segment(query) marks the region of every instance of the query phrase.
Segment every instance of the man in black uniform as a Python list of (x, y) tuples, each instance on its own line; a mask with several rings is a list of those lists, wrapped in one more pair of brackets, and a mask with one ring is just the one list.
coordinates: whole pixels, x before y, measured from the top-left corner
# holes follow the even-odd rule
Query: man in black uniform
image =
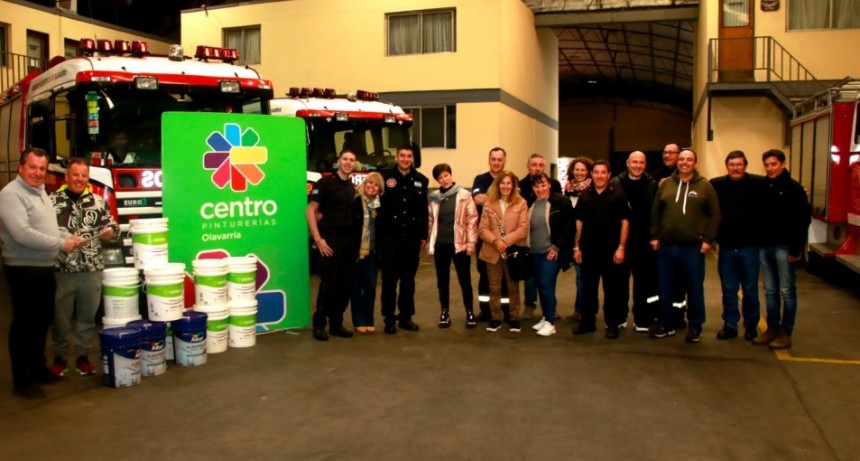
[(594, 332), (598, 307), (598, 286), (602, 277), (604, 293), (604, 321), (607, 326), (606, 339), (615, 339), (619, 338), (619, 327), (625, 320), (627, 312), (628, 292), (626, 280), (625, 251), (628, 235), (630, 211), (626, 196), (622, 191), (609, 185), (610, 171), (608, 161), (597, 160), (592, 170), (593, 187), (581, 195), (576, 208), (576, 234), (574, 250), (574, 260), (582, 266), (583, 290), (583, 313), (579, 324), (573, 331), (574, 336)]
[(642, 151), (634, 151), (629, 155), (626, 164), (628, 169), (610, 180), (610, 186), (621, 189), (627, 198), (631, 210), (628, 241), (626, 246), (627, 274), (625, 278), (627, 281), (632, 273), (633, 280), (633, 309), (634, 327), (636, 332), (647, 333), (656, 320), (659, 308), (659, 294), (657, 275), (657, 263), (656, 254), (650, 244), (650, 217), (652, 205), (657, 189), (657, 182), (645, 171), (647, 159)]
[[(316, 309), (313, 314), (313, 337), (320, 341), (327, 341), (330, 335), (325, 330), (327, 319), (329, 324), (329, 331), (331, 335), (346, 338), (352, 337), (353, 333), (343, 327), (343, 314), (348, 306), (352, 283), (352, 273), (356, 256), (352, 234), (352, 206), (355, 194), (355, 189), (350, 176), (354, 168), (356, 160), (355, 154), (349, 150), (343, 150), (338, 159), (338, 170), (334, 176), (321, 178), (314, 187), (306, 211), (306, 218), (312, 235), (321, 255), (318, 267), (321, 280), (319, 288)], [(322, 213), (322, 218), (317, 222), (317, 212)]]
[[(493, 147), (489, 153), (489, 171), (476, 176), (473, 182), (472, 195), (477, 207), (480, 222), (483, 206), (487, 199), (487, 191), (497, 175), (505, 169), (506, 159), (506, 151), (500, 147)], [(480, 308), (479, 318), (480, 322), (490, 322), (491, 316), (489, 301), (489, 282), (486, 263), (479, 258), (476, 258), (479, 275), (478, 290), (479, 310)], [(507, 322), (509, 312), (508, 295), (506, 285), (502, 283), (502, 308)], [(479, 255), (483, 242), (479, 239), (476, 245), (475, 255)]]
[[(382, 278), (381, 309), (385, 324), (384, 333), (395, 334), (398, 326), (408, 331), (417, 332), (420, 328), (412, 320), (415, 310), (414, 298), (415, 286), (415, 277), (418, 267), (420, 250), (425, 246), (428, 238), (428, 179), (414, 168), (414, 156), (412, 148), (408, 146), (398, 147), (396, 156), (397, 166), (382, 171), (386, 191), (381, 197), (381, 204), (377, 217), (377, 241), (380, 251)], [(398, 296), (397, 289), (398, 281), (400, 285), (400, 291)], [(399, 307), (399, 315), (395, 315), (396, 307)]]

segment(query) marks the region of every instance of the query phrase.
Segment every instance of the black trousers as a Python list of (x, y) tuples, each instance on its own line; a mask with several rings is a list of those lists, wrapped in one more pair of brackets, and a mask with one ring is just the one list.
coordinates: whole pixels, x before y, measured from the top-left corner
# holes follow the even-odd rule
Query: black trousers
[(614, 248), (610, 250), (594, 250), (582, 249), (582, 257), (583, 309), (581, 323), (594, 325), (599, 308), (598, 289), (601, 278), (603, 282), (604, 304), (604, 322), (608, 325), (618, 325), (626, 321), (629, 297), (627, 279), (627, 269), (625, 264), (616, 264), (612, 261), (614, 253)]
[(628, 281), (631, 274), (633, 278), (633, 287), (632, 291), (633, 299), (633, 318), (637, 326), (644, 327), (650, 326), (659, 315), (659, 290), (656, 254), (647, 242), (640, 244), (628, 244), (627, 253)]
[(20, 385), (32, 383), (35, 378), (47, 372), (45, 351), (48, 329), (53, 320), (55, 305), (56, 281), (53, 267), (11, 266), (4, 265), (4, 271), (10, 290), (12, 306), (12, 318), (9, 336), (9, 349), (14, 383)]
[[(401, 322), (411, 320), (415, 312), (414, 294), (415, 290), (415, 278), (418, 268), (421, 239), (406, 237), (386, 235), (377, 237), (377, 246), (380, 252), (380, 262), (382, 279), (381, 298), (381, 313), (386, 324), (394, 323), (398, 318)], [(399, 308), (399, 315), (395, 315), (397, 308)]]
[(352, 279), (356, 256), (354, 245), (354, 238), (348, 234), (325, 235), (326, 243), (331, 247), (334, 253), (329, 257), (321, 257), (318, 264), (318, 270), (321, 280), (318, 293), (316, 308), (313, 314), (313, 329), (325, 329), (327, 321), (331, 327), (342, 327), (344, 313), (349, 303), (353, 283)]
[(443, 311), (449, 311), (450, 283), (450, 266), (453, 261), (459, 284), (461, 288), (464, 305), (466, 312), (472, 312), (473, 306), (473, 292), (471, 282), (471, 267), (470, 269), (471, 256), (466, 252), (455, 253), (455, 248), (454, 244), (442, 244), (436, 243), (434, 250), (434, 258), (437, 280), (437, 286), (439, 293), (440, 306)]

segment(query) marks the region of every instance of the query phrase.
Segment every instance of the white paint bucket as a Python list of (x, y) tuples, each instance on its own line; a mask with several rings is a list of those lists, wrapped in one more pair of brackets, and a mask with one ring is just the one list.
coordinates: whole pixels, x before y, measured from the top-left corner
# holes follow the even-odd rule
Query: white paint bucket
[(104, 372), (104, 383), (111, 387), (131, 387), (140, 383), (141, 377), (140, 342), (142, 334), (141, 330), (134, 328), (106, 328), (99, 333), (102, 352), (101, 359)]
[(105, 329), (110, 328), (119, 328), (124, 327), (130, 322), (131, 322), (143, 319), (141, 315), (136, 315), (126, 318), (115, 319), (106, 317), (102, 317), (102, 324)]
[(149, 266), (164, 264), (168, 262), (168, 218), (155, 218), (153, 219), (136, 219), (130, 221), (130, 232), (133, 244), (132, 248), (133, 252), (135, 269), (143, 269)]
[(225, 310), (218, 312), (208, 312), (207, 326), (206, 331), (207, 353), (211, 354), (225, 352), (228, 348), (228, 328), (229, 310)]
[(166, 339), (168, 323), (164, 322), (153, 322), (146, 320), (140, 320), (128, 323), (127, 327), (141, 330), (140, 350), (141, 370), (142, 377), (150, 377), (160, 375), (166, 372), (167, 368), (166, 357)]
[(180, 319), (184, 311), (184, 273), (185, 265), (181, 263), (169, 263), (156, 267), (151, 267), (144, 269), (145, 281), (145, 290), (147, 294), (148, 320), (159, 321), (171, 321)]
[(227, 287), (227, 295), (229, 301), (247, 301), (256, 300), (256, 282), (257, 260), (253, 257), (233, 257), (225, 259), (228, 264)]
[(131, 268), (109, 268), (103, 270), (103, 297), (105, 318), (114, 319), (125, 319), (139, 315), (139, 306), (138, 308), (140, 280), (138, 270)]
[(254, 299), (253, 301), (231, 301), (229, 315), (229, 346), (234, 348), (253, 347), (256, 343), (256, 327), (257, 303)]
[(227, 303), (227, 285), (228, 265), (226, 260), (222, 259), (200, 259), (192, 261), (195, 284), (195, 305), (223, 305)]

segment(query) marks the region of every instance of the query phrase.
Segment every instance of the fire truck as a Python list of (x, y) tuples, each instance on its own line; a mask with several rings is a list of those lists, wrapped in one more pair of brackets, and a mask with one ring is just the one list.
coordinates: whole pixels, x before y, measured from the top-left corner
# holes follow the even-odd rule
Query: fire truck
[(65, 160), (72, 156), (83, 157), (91, 163), (90, 180), (94, 193), (102, 196), (110, 205), (120, 226), (123, 237), (117, 247), (105, 247), (106, 264), (111, 265), (128, 265), (132, 263), (128, 233), (129, 219), (159, 217), (162, 211), (161, 152), (161, 115), (166, 112), (200, 111), (268, 114), (273, 91), (271, 82), (264, 79), (253, 69), (233, 64), (238, 58), (237, 50), (198, 46), (194, 57), (185, 56), (180, 46), (172, 45), (168, 56), (150, 54), (146, 42), (96, 40), (84, 38), (80, 42), (81, 57), (67, 59), (55, 57), (47, 70), (30, 74), (0, 95), (0, 131), (4, 134), (0, 148), (0, 188), (15, 178), (19, 153), (27, 147), (42, 147), (51, 157), (46, 187), (49, 191), (58, 188), (64, 178)]
[(791, 126), (791, 150), (790, 169), (792, 176), (804, 186), (810, 197), (813, 218), (809, 233), (808, 261), (813, 269), (826, 259), (832, 259), (856, 272), (860, 272), (860, 256), (857, 245), (860, 234), (860, 137), (860, 115), (857, 110), (860, 99), (860, 79), (847, 78), (832, 87), (796, 105)]
[(291, 87), (286, 97), (273, 99), (270, 103), (272, 115), (303, 118), (306, 123), (307, 163), (307, 186), (309, 195), (313, 186), (321, 177), (335, 174), (338, 153), (347, 147), (356, 154), (357, 164), (351, 179), (357, 186), (369, 172), (389, 167), (395, 164), (396, 147), (410, 145), (414, 151), (415, 167), (420, 166), (420, 148), (411, 142), (410, 131), (414, 118), (397, 105), (379, 101), (378, 93), (360, 90), (340, 95), (333, 89)]

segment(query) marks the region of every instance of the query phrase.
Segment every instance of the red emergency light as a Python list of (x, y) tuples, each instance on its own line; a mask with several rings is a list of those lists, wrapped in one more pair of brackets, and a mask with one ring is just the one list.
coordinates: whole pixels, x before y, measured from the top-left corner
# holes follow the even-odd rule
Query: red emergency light
[(362, 90), (357, 90), (356, 95), (357, 99), (361, 100), (370, 101), (375, 101), (379, 99), (379, 95), (378, 93)]
[(90, 38), (82, 38), (79, 42), (79, 46), (82, 56), (92, 56), (96, 50), (96, 45), (94, 40)]
[(133, 41), (131, 45), (131, 53), (135, 56), (141, 56), (149, 54), (148, 46), (146, 42), (142, 41)]
[(220, 60), (227, 63), (231, 63), (239, 59), (238, 51), (234, 49), (205, 46), (198, 46), (195, 54), (195, 58), (205, 61), (212, 59)]
[(98, 50), (100, 54), (109, 55), (113, 51), (113, 47), (111, 41), (106, 39), (98, 39), (97, 44)]
[(118, 39), (114, 41), (113, 48), (115, 54), (126, 54), (131, 52), (130, 41)]

